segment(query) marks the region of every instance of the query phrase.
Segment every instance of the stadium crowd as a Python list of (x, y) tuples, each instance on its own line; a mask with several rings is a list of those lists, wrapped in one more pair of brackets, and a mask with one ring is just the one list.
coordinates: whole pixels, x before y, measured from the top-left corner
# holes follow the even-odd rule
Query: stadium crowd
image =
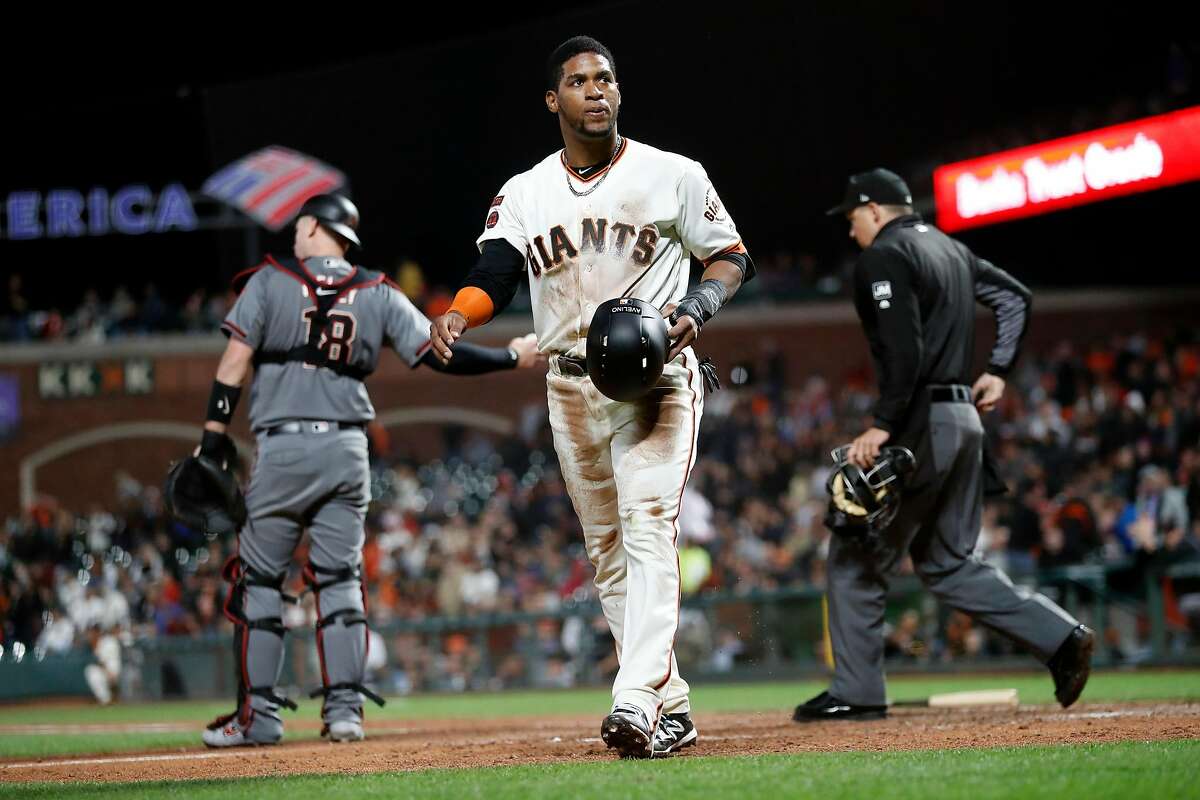
[[(434, 637), (389, 623), (510, 612), (551, 612), (595, 596), (578, 526), (559, 474), (544, 407), (530, 406), (512, 437), (500, 438), (461, 429), (446, 429), (443, 458), (422, 464), (391, 447), (385, 430), (372, 430), (373, 496), (364, 558), (371, 622), (389, 636), (375, 651), (389, 654), (377, 677), (392, 691), (523, 684), (566, 685), (616, 668), (602, 616), (554, 618), (491, 630), (486, 639), (451, 627)], [(1048, 352), (1030, 354), (1017, 366), (1001, 408), (988, 421), (990, 445), (1010, 493), (988, 503), (978, 553), (1021, 580), (1036, 570), (1080, 564), (1108, 565), (1111, 609), (1107, 641), (1116, 657), (1134, 661), (1145, 654), (1145, 579), (1157, 566), (1200, 558), (1200, 339), (1188, 330), (1163, 339), (1137, 335), (1084, 345), (1064, 342)], [(740, 383), (707, 398), (698, 461), (679, 516), (684, 594), (822, 586), (829, 533), (823, 526), (827, 452), (864, 427), (872, 400), (870, 376), (809, 377), (789, 383), (790, 365), (769, 345), (741, 367)], [(0, 527), (0, 644), (41, 654), (79, 647), (100, 631), (120, 631), (127, 641), (177, 635), (226, 634), (220, 567), (232, 551), (233, 541), (210, 541), (164, 517), (159, 488), (120, 476), (111, 508), (66, 509), (47, 497)], [(919, 603), (899, 609), (888, 635), (892, 656), (919, 661), (961, 659), (1010, 651), (963, 616)], [(761, 645), (716, 619), (694, 611), (681, 619), (680, 645), (708, 668), (719, 672), (762, 656)], [(1200, 594), (1186, 578), (1163, 584), (1174, 643), (1186, 645), (1200, 632)], [(288, 626), (309, 631), (315, 618), (311, 594), (288, 610)], [(286, 588), (300, 595), (302, 548)], [(821, 654), (818, 640), (795, 645), (809, 658)]]
[[(195, 290), (177, 302), (164, 296), (153, 283), (135, 290), (119, 285), (108, 294), (92, 287), (85, 290), (79, 304), (68, 312), (56, 307), (39, 307), (27, 297), (21, 273), (12, 273), (0, 298), (0, 343), (65, 342), (92, 344), (135, 337), (166, 334), (216, 334), (235, 297), (232, 291)], [(759, 280), (749, 285), (738, 301), (751, 303), (826, 299), (844, 296), (845, 275), (853, 262), (820, 264), (810, 252), (783, 250), (761, 256), (757, 261)], [(390, 273), (411, 300), (432, 319), (449, 308), (453, 292), (449, 287), (428, 283), (420, 265), (409, 259), (400, 259)], [(523, 288), (509, 310), (513, 313), (529, 313), (530, 303), (527, 288)]]

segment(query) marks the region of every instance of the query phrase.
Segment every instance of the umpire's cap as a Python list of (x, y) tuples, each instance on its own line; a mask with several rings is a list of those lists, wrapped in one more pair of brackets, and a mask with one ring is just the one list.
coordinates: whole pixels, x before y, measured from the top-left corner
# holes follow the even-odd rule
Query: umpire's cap
[(356, 232), (359, 222), (359, 213), (357, 208), (348, 198), (336, 193), (316, 195), (308, 199), (299, 210), (298, 218), (307, 215), (315, 217), (323, 226), (357, 246), (361, 247), (361, 242)]
[(912, 205), (912, 197), (909, 188), (903, 179), (892, 171), (882, 168), (877, 168), (853, 175), (849, 178), (844, 198), (840, 204), (828, 210), (827, 215), (843, 215), (860, 205), (872, 202), (882, 205)]
[(667, 324), (655, 306), (636, 298), (616, 298), (600, 304), (591, 321), (587, 339), (586, 357), (588, 373), (597, 389), (612, 400), (627, 401), (638, 399), (656, 385), (663, 371), (667, 349)]

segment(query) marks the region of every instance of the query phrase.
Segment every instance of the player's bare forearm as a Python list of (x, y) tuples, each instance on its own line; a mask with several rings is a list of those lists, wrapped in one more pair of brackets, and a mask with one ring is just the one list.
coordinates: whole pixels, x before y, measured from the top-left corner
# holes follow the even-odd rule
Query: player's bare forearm
[(241, 386), (246, 378), (253, 360), (254, 350), (247, 344), (236, 338), (230, 338), (218, 366), (216, 376), (217, 380), (227, 385), (234, 386)]
[(708, 264), (700, 280), (719, 279), (726, 289), (726, 303), (734, 296), (742, 284), (744, 279), (742, 269), (734, 262), (722, 259), (718, 259)]
[[(216, 373), (216, 380), (220, 383), (233, 387), (242, 387), (253, 361), (254, 350), (247, 344), (236, 338), (230, 338), (219, 363)], [(204, 429), (220, 433), (226, 432), (227, 424), (212, 420), (206, 420)]]

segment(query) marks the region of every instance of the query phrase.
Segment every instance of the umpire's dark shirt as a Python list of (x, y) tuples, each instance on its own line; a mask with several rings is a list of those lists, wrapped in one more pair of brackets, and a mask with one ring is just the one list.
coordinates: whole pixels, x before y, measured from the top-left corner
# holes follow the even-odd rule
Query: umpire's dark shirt
[(976, 300), (992, 309), (997, 318), (997, 337), (986, 371), (1003, 376), (1013, 367), (1028, 321), (1032, 294), (1024, 285), (914, 214), (894, 219), (883, 227), (872, 245), (863, 251), (854, 269), (855, 305), (867, 335), (880, 384), (880, 397), (874, 409), (875, 425), (894, 434), (905, 427), (908, 413), (918, 391), (931, 384), (970, 384), (975, 331), (974, 316)]

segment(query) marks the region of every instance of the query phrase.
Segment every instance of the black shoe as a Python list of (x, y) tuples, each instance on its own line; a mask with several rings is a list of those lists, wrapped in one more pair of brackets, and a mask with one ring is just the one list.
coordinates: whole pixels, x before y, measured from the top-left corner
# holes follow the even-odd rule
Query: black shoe
[(1054, 655), (1047, 663), (1055, 684), (1055, 696), (1063, 708), (1071, 706), (1080, 696), (1088, 680), (1090, 673), (1092, 656), (1095, 646), (1095, 632), (1081, 624), (1072, 631)]
[(602, 723), (601, 737), (608, 748), (617, 750), (622, 757), (633, 758), (650, 758), (653, 753), (652, 741), (653, 735), (651, 724), (643, 711), (637, 707), (625, 705), (615, 707)]
[(653, 738), (653, 757), (667, 756), (684, 748), (694, 745), (698, 737), (697, 732), (688, 712), (673, 714), (663, 714)]
[(842, 720), (859, 721), (883, 719), (887, 717), (887, 706), (852, 705), (833, 696), (827, 692), (822, 693), (796, 708), (792, 719), (797, 722), (813, 722), (827, 720)]

